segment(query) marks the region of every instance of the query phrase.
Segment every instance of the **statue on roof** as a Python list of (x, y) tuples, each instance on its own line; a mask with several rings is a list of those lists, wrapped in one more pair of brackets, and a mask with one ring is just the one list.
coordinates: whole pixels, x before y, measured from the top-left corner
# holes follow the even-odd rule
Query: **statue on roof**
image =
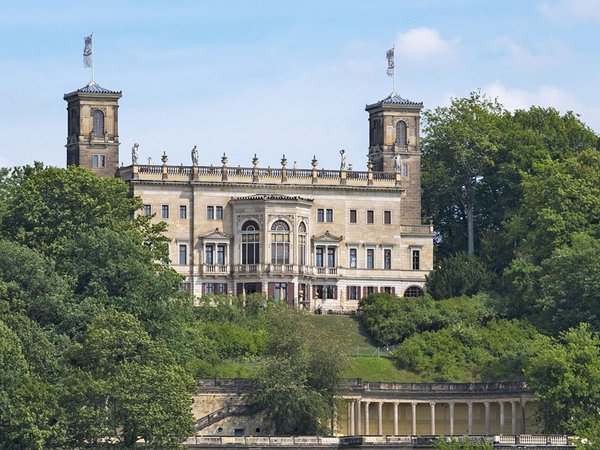
[(198, 152), (197, 147), (198, 146), (194, 145), (191, 151), (191, 157), (193, 166), (198, 166), (199, 162), (199, 156)]
[(340, 170), (346, 170), (346, 157), (345, 150), (343, 149), (341, 150), (340, 151), (340, 155), (341, 159)]
[(139, 150), (139, 145), (138, 143), (134, 143), (131, 153), (132, 161), (133, 166), (138, 164), (139, 153), (138, 148)]

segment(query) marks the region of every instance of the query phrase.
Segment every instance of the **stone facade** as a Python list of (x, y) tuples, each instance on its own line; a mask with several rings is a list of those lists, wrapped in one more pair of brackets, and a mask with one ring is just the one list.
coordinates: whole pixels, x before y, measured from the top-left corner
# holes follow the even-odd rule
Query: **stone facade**
[(118, 101), (122, 94), (118, 91), (111, 91), (103, 88), (92, 81), (87, 86), (65, 95), (63, 100), (67, 101), (68, 124), (67, 151), (67, 165), (77, 165), (90, 169), (99, 176), (112, 177), (116, 175), (119, 164), (118, 106)]
[[(524, 382), (451, 383), (385, 383), (350, 380), (338, 396), (334, 436), (421, 436), (445, 435), (460, 436), (529, 435), (540, 431), (536, 420), (536, 401)], [(243, 394), (253, 387), (249, 380), (200, 379), (198, 392), (194, 399), (194, 414), (200, 425), (203, 418), (230, 405), (242, 405), (246, 400)], [(270, 428), (269, 423), (259, 416), (225, 415), (222, 419), (213, 421), (207, 426), (199, 426), (196, 434), (216, 436), (247, 435), (253, 436), (269, 434)]]
[[(258, 292), (297, 307), (338, 311), (355, 311), (360, 299), (370, 293), (387, 292), (397, 296), (423, 296), (426, 275), (433, 267), (433, 227), (421, 224), (421, 201), (419, 119), (422, 105), (393, 95), (366, 108), (371, 117), (369, 161), (365, 171), (348, 170), (343, 153), (340, 170), (320, 170), (315, 156), (309, 169), (289, 168), (284, 155), (279, 168), (261, 168), (255, 154), (251, 167), (229, 167), (225, 153), (219, 165), (215, 160), (199, 166), (197, 154), (192, 155), (192, 166), (168, 165), (166, 153), (161, 165), (140, 165), (137, 160), (137, 146), (133, 151), (132, 165), (118, 169), (118, 175), (130, 185), (132, 194), (142, 198), (144, 205), (142, 212), (168, 224), (171, 265), (186, 279), (182, 286), (198, 298), (211, 294), (247, 294)], [(106, 168), (91, 167), (100, 176), (110, 176), (117, 169), (112, 163), (118, 161), (117, 101), (120, 94), (100, 88), (89, 94), (87, 87), (64, 96), (69, 103), (68, 163), (90, 167), (91, 157), (106, 149)], [(104, 114), (104, 138), (95, 140), (94, 117)]]

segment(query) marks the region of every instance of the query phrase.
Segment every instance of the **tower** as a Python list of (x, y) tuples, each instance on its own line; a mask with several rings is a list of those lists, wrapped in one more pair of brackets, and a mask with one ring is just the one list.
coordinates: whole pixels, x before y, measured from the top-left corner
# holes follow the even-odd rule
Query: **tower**
[(384, 99), (365, 108), (369, 115), (369, 145), (368, 156), (373, 165), (373, 171), (390, 172), (400, 172), (402, 176), (402, 183), (406, 190), (404, 201), (405, 207), (404, 211), (406, 223), (421, 223), (421, 184), (420, 163), (421, 159), (420, 140), (420, 112), (424, 105), (420, 102), (415, 102), (402, 98), (394, 92)]
[(108, 177), (115, 177), (119, 164), (118, 108), (118, 100), (123, 94), (119, 91), (112, 91), (101, 87), (96, 82), (92, 81), (88, 85), (73, 92), (64, 95), (64, 99), (67, 103), (68, 120), (67, 155), (67, 165), (77, 165), (90, 169), (99, 176)]

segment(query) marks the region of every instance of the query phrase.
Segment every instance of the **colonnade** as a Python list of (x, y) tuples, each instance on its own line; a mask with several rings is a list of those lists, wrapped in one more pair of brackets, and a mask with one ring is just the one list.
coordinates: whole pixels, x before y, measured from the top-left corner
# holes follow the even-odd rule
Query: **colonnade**
[[(521, 398), (509, 399), (429, 401), (425, 400), (388, 400), (353, 398), (347, 398), (347, 435), (357, 435), (384, 434), (384, 406), (391, 405), (385, 408), (388, 412), (392, 408), (392, 418), (393, 430), (387, 430), (390, 435), (408, 434), (410, 430), (410, 435), (425, 434), (469, 435), (478, 434), (490, 435), (493, 427), (494, 434), (519, 434), (525, 432), (525, 410), (526, 400)], [(483, 405), (483, 427), (479, 426), (479, 430), (474, 429), (474, 409), (476, 405)], [(455, 414), (460, 405), (466, 405), (466, 430), (461, 419), (462, 427), (457, 427)], [(422, 424), (423, 415), (423, 406), (417, 407), (424, 404), (428, 411), (429, 428), (425, 430), (422, 425), (417, 430), (418, 410), (419, 409)], [(376, 430), (371, 429), (372, 419), (370, 415), (373, 411), (376, 416)], [(443, 409), (445, 418), (436, 417), (436, 408)], [(498, 413), (494, 415), (498, 423), (491, 424), (492, 415), (491, 411), (492, 407)], [(444, 430), (436, 430), (436, 423), (443, 426)], [(404, 410), (404, 418), (400, 418), (399, 409)], [(464, 415), (465, 406), (460, 406), (462, 415)], [(482, 418), (480, 413), (477, 423), (480, 423)], [(506, 420), (510, 414), (510, 425)], [(389, 424), (390, 416), (385, 421)], [(480, 412), (482, 407), (477, 407)], [(370, 405), (376, 405), (375, 409)], [(404, 432), (400, 433), (400, 427)]]

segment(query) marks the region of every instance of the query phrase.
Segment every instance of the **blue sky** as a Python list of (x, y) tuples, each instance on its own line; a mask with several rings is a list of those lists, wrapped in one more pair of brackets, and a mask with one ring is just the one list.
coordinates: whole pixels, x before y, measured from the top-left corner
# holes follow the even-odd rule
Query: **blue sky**
[(249, 166), (254, 152), (263, 166), (277, 167), (282, 154), (306, 168), (314, 153), (323, 168), (339, 168), (339, 150), (344, 148), (356, 171), (366, 167), (368, 123), (364, 106), (386, 97), (391, 91), (391, 79), (386, 76), (385, 50), (396, 45), (396, 91), (403, 97), (423, 102), (426, 109), (448, 104), (450, 97), (461, 97), (479, 88), (511, 109), (540, 105), (578, 113), (595, 132), (600, 131), (600, 0), (377, 0), (151, 1), (104, 0), (100, 2), (2, 0), (0, 8), (0, 166), (24, 165), (37, 160), (56, 166), (65, 166), (66, 113), (63, 95), (89, 83), (92, 72), (82, 66), (83, 37), (94, 32), (95, 80), (105, 88), (124, 91), (120, 104), (121, 161), (129, 165), (132, 143), (139, 142), (141, 162), (150, 157), (156, 162), (166, 149), (170, 164), (190, 164), (190, 148), (198, 145), (201, 164), (220, 164), (220, 155), (226, 151), (231, 165)]

